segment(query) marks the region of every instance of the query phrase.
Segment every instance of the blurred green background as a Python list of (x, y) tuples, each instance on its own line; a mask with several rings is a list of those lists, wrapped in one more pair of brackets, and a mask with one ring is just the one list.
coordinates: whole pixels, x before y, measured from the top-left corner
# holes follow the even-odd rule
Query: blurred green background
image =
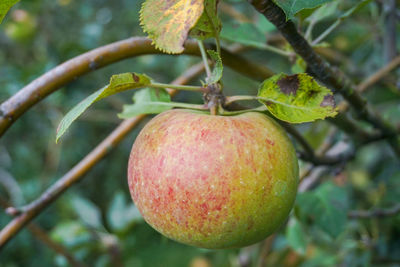
[[(72, 187), (35, 220), (54, 242), (61, 244), (77, 261), (92, 266), (261, 266), (400, 266), (400, 215), (384, 218), (350, 219), (346, 214), (351, 210), (391, 207), (400, 201), (400, 165), (385, 142), (377, 142), (357, 150), (355, 159), (342, 166), (321, 169), (319, 183), (307, 192), (299, 193), (294, 211), (287, 224), (272, 238), (248, 248), (216, 251), (188, 247), (162, 237), (145, 223), (131, 201), (126, 179), (127, 162), (131, 146), (144, 121), (114, 150), (88, 173), (82, 182)], [(145, 73), (161, 82), (169, 82), (193, 64), (199, 62), (198, 57), (159, 55), (128, 59), (83, 76), (43, 100), (18, 120), (0, 140), (0, 198), (18, 206), (26, 204), (33, 200), (77, 163), (114, 129), (120, 121), (116, 115), (122, 108), (122, 104), (131, 102), (132, 92), (119, 94), (94, 105), (71, 128), (58, 145), (54, 144), (56, 128), (63, 115), (81, 100), (107, 83), (110, 75), (130, 71)], [(0, 103), (37, 77), (66, 60), (99, 46), (133, 36), (143, 36), (138, 19), (138, 14), (142, 1), (122, 0), (107, 1), (101, 0), (78, 1), (74, 0), (22, 0), (7, 15), (0, 27)], [(387, 20), (388, 9), (379, 1), (372, 2), (345, 20), (322, 44), (321, 52), (332, 64), (341, 68), (357, 83), (387, 63), (392, 57), (385, 47), (388, 35)], [(67, 259), (40, 241), (25, 228), (0, 253), (0, 266), (69, 266)], [(400, 70), (397, 69), (368, 91), (366, 96), (372, 105), (386, 118), (395, 124), (400, 124)], [(240, 19), (239, 13), (254, 23), (273, 45), (283, 45), (275, 29), (245, 1), (224, 1), (220, 11), (223, 25), (230, 25)], [(329, 138), (335, 143), (350, 142), (348, 137), (326, 121), (296, 126), (316, 149)], [(302, 66), (270, 52), (247, 48), (242, 54), (247, 58), (269, 67), (276, 72), (296, 72)], [(258, 83), (225, 68), (223, 80), (226, 94), (256, 94)], [(314, 29), (315, 38), (358, 1), (333, 0)], [(194, 93), (181, 93), (176, 99), (183, 102), (202, 103), (202, 98)], [(296, 22), (304, 33), (310, 21), (305, 19), (311, 12), (300, 13)], [(4, 226), (12, 219), (2, 210), (0, 216), (0, 228)], [(394, 52), (399, 51), (399, 24), (397, 19), (397, 45)], [(308, 168), (307, 163), (301, 162), (302, 170)], [(200, 84), (198, 78), (192, 83)]]

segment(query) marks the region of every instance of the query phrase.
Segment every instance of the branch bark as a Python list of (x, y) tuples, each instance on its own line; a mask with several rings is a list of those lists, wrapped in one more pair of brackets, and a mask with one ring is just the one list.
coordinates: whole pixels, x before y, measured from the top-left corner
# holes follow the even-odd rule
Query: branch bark
[(248, 0), (252, 5), (272, 23), (273, 23), (293, 48), (296, 53), (302, 57), (307, 64), (314, 76), (336, 92), (341, 94), (352, 106), (360, 118), (370, 123), (376, 128), (382, 131), (385, 136), (389, 136), (388, 141), (395, 153), (400, 157), (400, 144), (397, 131), (395, 127), (384, 120), (368, 106), (366, 102), (356, 90), (355, 86), (351, 82), (342, 72), (337, 69), (332, 68), (328, 63), (319, 56), (305, 39), (298, 31), (292, 21), (287, 21), (283, 10), (276, 5), (272, 0)]
[[(126, 135), (147, 115), (140, 115), (124, 121), (106, 138), (93, 150), (67, 173), (48, 189), (38, 198), (26, 206), (19, 208), (8, 207), (7, 211), (12, 215), (16, 215), (16, 217), (3, 228), (0, 233), (0, 250), (10, 240), (26, 225), (57, 199), (64, 192), (74, 184), (80, 181), (84, 176), (88, 172), (102, 159), (126, 137)], [(200, 65), (195, 65), (171, 83), (180, 84), (184, 84), (200, 74), (204, 69), (203, 63)], [(170, 95), (174, 95), (178, 92), (174, 90), (169, 90)]]
[[(151, 54), (162, 54), (162, 52), (154, 48), (151, 44), (152, 40), (142, 37), (134, 37), (128, 39), (116, 42), (93, 50), (69, 60), (39, 77), (23, 88), (17, 93), (0, 105), (0, 137), (4, 134), (7, 129), (25, 112), (31, 107), (58, 89), (81, 76), (87, 73), (124, 59), (137, 56)], [(222, 53), (222, 58), (225, 64), (235, 70), (247, 76), (255, 79), (261, 81), (268, 77), (272, 76), (273, 72), (267, 68), (251, 62), (223, 48)], [(200, 52), (196, 41), (186, 41), (184, 54), (189, 55), (200, 56)]]

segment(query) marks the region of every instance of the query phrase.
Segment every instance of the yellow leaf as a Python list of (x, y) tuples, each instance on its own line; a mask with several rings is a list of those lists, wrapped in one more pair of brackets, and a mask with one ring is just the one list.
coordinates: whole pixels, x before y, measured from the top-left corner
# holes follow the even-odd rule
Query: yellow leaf
[(187, 38), (190, 29), (196, 24), (203, 12), (204, 8), (204, 0), (147, 0), (142, 6), (140, 18), (143, 29), (153, 41), (157, 48), (168, 53), (182, 53), (184, 48), (183, 45)]

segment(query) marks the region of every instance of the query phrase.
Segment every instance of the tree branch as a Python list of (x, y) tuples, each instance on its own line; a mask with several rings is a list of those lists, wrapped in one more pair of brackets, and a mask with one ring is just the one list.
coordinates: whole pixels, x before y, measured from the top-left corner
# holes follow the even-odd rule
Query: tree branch
[[(64, 192), (74, 184), (80, 181), (84, 176), (88, 172), (102, 159), (126, 137), (126, 135), (147, 115), (140, 115), (129, 119), (125, 120), (107, 137), (92, 151), (68, 172), (49, 188), (38, 198), (26, 206), (19, 208), (8, 207), (7, 211), (12, 215), (16, 215), (16, 217), (3, 228), (0, 233), (0, 250), (12, 238), (27, 224), (58, 198)], [(204, 68), (203, 64), (199, 65), (199, 64), (192, 67), (181, 76), (171, 83), (182, 84), (186, 83), (203, 72)], [(170, 95), (174, 95), (178, 92), (174, 90), (169, 90)]]
[(299, 154), (299, 158), (303, 160), (311, 163), (315, 166), (326, 165), (336, 165), (345, 162), (354, 157), (354, 150), (350, 149), (348, 150), (333, 156), (323, 155), (317, 155), (314, 150), (305, 138), (297, 131), (295, 127), (288, 123), (280, 121), (279, 123), (283, 126), (288, 133), (296, 140), (303, 149), (303, 151), (298, 153)]
[[(152, 40), (142, 37), (135, 37), (120, 41), (95, 49), (71, 59), (42, 75), (20, 90), (14, 95), (0, 105), (0, 137), (4, 134), (7, 129), (25, 112), (35, 104), (66, 84), (87, 73), (121, 60), (135, 56), (151, 54), (164, 54), (151, 45)], [(222, 53), (222, 58), (225, 64), (235, 70), (247, 76), (255, 79), (261, 81), (274, 74), (267, 68), (251, 62), (223, 48)], [(200, 56), (200, 52), (196, 41), (186, 41), (184, 54), (191, 55)]]
[(357, 86), (357, 91), (361, 92), (360, 93), (365, 91), (365, 90), (379, 81), (390, 72), (396, 68), (400, 65), (400, 56), (398, 56), (395, 58), (386, 65), (370, 76), (367, 79)]
[[(42, 99), (67, 83), (88, 72), (126, 58), (141, 55), (155, 53), (161, 53), (152, 46), (149, 39), (141, 37), (135, 37), (107, 45), (93, 50), (72, 59), (60, 65), (41, 76), (23, 88), (16, 94), (0, 105), (0, 136), (27, 110)], [(256, 80), (261, 81), (273, 75), (272, 71), (258, 64), (249, 61), (237, 55), (233, 52), (223, 49), (222, 54), (224, 63), (233, 69)], [(330, 121), (351, 136), (353, 136), (357, 139), (361, 137), (368, 139), (374, 139), (372, 136), (350, 121), (347, 116), (343, 115)], [(183, 53), (200, 55), (196, 42), (187, 42), (185, 52)], [(351, 128), (347, 127), (352, 124)]]
[(385, 121), (368, 106), (366, 102), (355, 89), (356, 89), (345, 75), (340, 71), (329, 66), (329, 64), (319, 56), (301, 34), (297, 30), (293, 22), (287, 21), (284, 12), (271, 0), (247, 0), (254, 6), (256, 10), (263, 14), (271, 23), (273, 23), (285, 38), (291, 45), (297, 54), (301, 56), (307, 64), (313, 75), (329, 87), (333, 88), (335, 92), (342, 94), (345, 99), (352, 105), (360, 118), (370, 123), (376, 128), (382, 131), (385, 136), (389, 136), (388, 141), (395, 153), (400, 157), (400, 145), (396, 128)]
[[(83, 267), (86, 266), (86, 265), (78, 261), (73, 255), (69, 253), (65, 247), (57, 243), (51, 239), (45, 231), (35, 224), (31, 223), (27, 225), (27, 229), (31, 232), (34, 237), (43, 243), (48, 247), (53, 250), (57, 253), (63, 256), (64, 256), (71, 266)], [(9, 206), (8, 202), (0, 196), (0, 206), (1, 206), (5, 209)]]

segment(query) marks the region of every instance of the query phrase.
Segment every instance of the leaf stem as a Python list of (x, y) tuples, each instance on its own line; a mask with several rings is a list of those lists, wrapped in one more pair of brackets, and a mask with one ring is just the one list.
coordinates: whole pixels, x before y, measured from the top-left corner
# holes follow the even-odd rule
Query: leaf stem
[[(238, 96), (234, 96), (226, 97), (225, 105), (227, 105), (233, 102), (239, 101), (252, 100), (261, 100), (266, 102), (270, 102), (284, 106), (289, 107), (289, 108), (293, 107), (292, 105), (266, 97), (250, 96), (244, 95), (240, 95)], [(307, 110), (307, 108), (297, 106), (296, 108), (298, 109)]]
[(249, 109), (240, 110), (234, 111), (230, 111), (224, 110), (221, 112), (219, 113), (222, 115), (236, 115), (248, 112), (255, 112), (253, 111), (264, 112), (269, 110), (264, 106), (258, 106), (260, 107)]
[(342, 19), (339, 19), (334, 23), (320, 35), (311, 43), (313, 47), (319, 43), (327, 36), (341, 23)]
[(305, 39), (307, 40), (311, 40), (312, 36), (312, 32), (315, 25), (317, 21), (314, 16), (313, 18), (310, 22), (307, 28), (305, 35)]
[(177, 102), (159, 102), (155, 101), (150, 103), (163, 106), (171, 106), (181, 108), (193, 109), (198, 110), (208, 110), (208, 109), (205, 105), (197, 104), (192, 104)]
[(204, 92), (205, 90), (205, 88), (200, 86), (194, 86), (182, 85), (178, 85), (159, 83), (152, 83), (147, 87), (158, 88), (169, 88), (179, 90), (189, 91)]
[(218, 55), (221, 57), (221, 50), (220, 39), (217, 33), (215, 37), (216, 43), (216, 47)]
[(256, 96), (241, 95), (237, 95), (239, 96), (230, 96), (226, 97), (225, 101), (225, 105), (228, 105), (232, 103), (238, 101), (253, 100), (257, 100), (260, 98)]
[(201, 53), (202, 58), (204, 63), (207, 76), (207, 78), (211, 77), (211, 72), (210, 67), (208, 63), (208, 60), (206, 52), (204, 46), (203, 42), (199, 40), (198, 43), (199, 48)]
[(280, 55), (285, 56), (287, 57), (292, 55), (294, 53), (286, 51), (275, 47), (267, 44), (262, 44), (264, 45), (257, 45), (257, 48), (261, 48), (261, 49), (269, 51)]

